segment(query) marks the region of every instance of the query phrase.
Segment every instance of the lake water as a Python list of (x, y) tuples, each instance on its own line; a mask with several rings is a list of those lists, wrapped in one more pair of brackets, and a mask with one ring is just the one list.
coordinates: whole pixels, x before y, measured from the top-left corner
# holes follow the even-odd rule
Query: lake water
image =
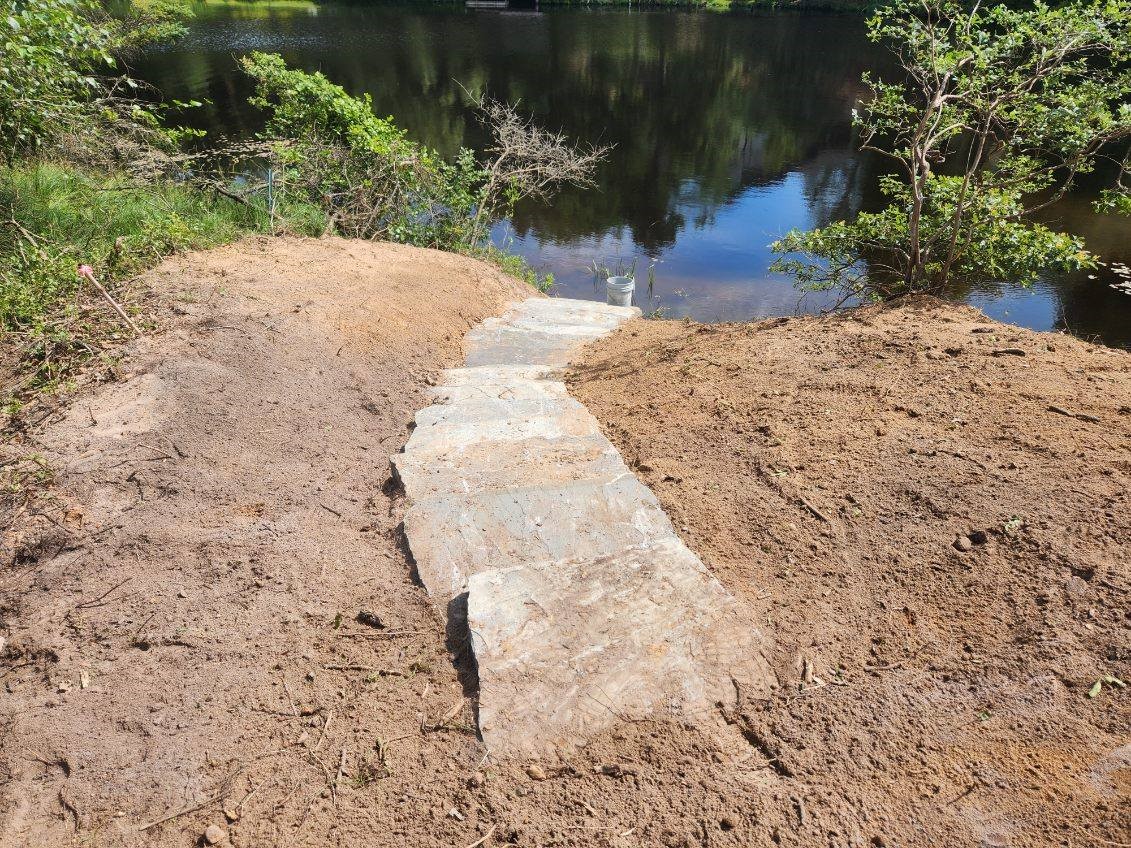
[[(637, 305), (699, 320), (742, 320), (821, 309), (828, 301), (798, 292), (790, 280), (768, 273), (770, 242), (793, 227), (809, 228), (877, 206), (877, 161), (855, 151), (850, 112), (861, 93), (860, 73), (890, 67), (886, 52), (867, 41), (860, 16), (821, 13), (731, 13), (613, 10), (466, 9), (462, 7), (316, 5), (291, 2), (201, 6), (189, 36), (143, 57), (134, 70), (169, 97), (209, 101), (188, 121), (215, 133), (244, 137), (260, 129), (263, 117), (245, 103), (251, 87), (235, 65), (235, 56), (255, 49), (280, 53), (293, 65), (322, 72), (354, 93), (369, 92), (379, 113), (390, 115), (413, 137), (451, 155), (461, 146), (479, 147), (485, 142), (463, 89), (488, 92), (497, 98), (517, 102), (541, 123), (585, 142), (616, 145), (597, 175), (599, 189), (561, 192), (550, 204), (527, 204), (494, 231), (494, 239), (555, 275), (562, 296), (603, 299), (591, 268), (637, 258)], [(1029, 290), (1007, 284), (966, 292), (966, 299), (999, 319), (1042, 330), (1061, 328), (1114, 345), (1131, 346), (1131, 297), (1111, 288), (1110, 271), (1048, 277)], [(1055, 206), (1048, 223), (1084, 236), (1090, 249), (1109, 260), (1131, 263), (1131, 221), (1092, 213), (1086, 193)], [(648, 267), (655, 266), (652, 292), (646, 282)]]

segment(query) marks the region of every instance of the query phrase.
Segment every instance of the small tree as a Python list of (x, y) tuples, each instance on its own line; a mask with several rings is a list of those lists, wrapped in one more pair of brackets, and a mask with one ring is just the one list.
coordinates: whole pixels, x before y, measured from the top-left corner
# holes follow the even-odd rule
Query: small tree
[(588, 185), (595, 163), (605, 155), (605, 148), (578, 148), (557, 133), (545, 131), (519, 115), (513, 107), (481, 98), (475, 105), (494, 140), (483, 163), (465, 148), (450, 163), (429, 148), (409, 139), (391, 120), (375, 116), (370, 96), (354, 97), (321, 74), (289, 68), (279, 55), (255, 53), (241, 59), (242, 68), (254, 79), (257, 88), (251, 102), (269, 111), (266, 136), (272, 141), (291, 184), (300, 187), (305, 199), (325, 208), (331, 228), (357, 238), (385, 238), (413, 244), (455, 250), (475, 249), (483, 246), (490, 224), (509, 214), (515, 203), (525, 197), (546, 197), (560, 184)]
[[(1032, 222), (1030, 215), (1064, 197), (1080, 175), (1092, 171), (1100, 158), (1125, 145), (1131, 134), (1131, 5), (1127, 0), (1100, 0), (1052, 8), (1039, 2), (1026, 9), (965, 7), (951, 0), (895, 0), (869, 20), (870, 38), (892, 45), (907, 78), (891, 84), (864, 75), (872, 96), (853, 120), (862, 136), (862, 147), (895, 161), (898, 175), (881, 178), (881, 191), (893, 201), (883, 210), (807, 232), (794, 231), (771, 246), (779, 254), (803, 254), (803, 258), (779, 257), (771, 269), (792, 274), (809, 290), (839, 290), (846, 296), (888, 298), (912, 292), (942, 291), (952, 283), (1011, 280), (1030, 285), (1042, 270), (1087, 268), (1096, 262), (1079, 239)], [(1122, 182), (1128, 160), (1122, 160), (1115, 186), (1102, 200), (1105, 210), (1127, 211), (1127, 191)]]

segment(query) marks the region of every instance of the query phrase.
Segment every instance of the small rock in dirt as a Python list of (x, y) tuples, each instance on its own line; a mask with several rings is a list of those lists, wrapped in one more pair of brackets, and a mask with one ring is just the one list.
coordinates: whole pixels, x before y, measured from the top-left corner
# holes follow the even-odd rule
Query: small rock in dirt
[(1087, 593), (1089, 587), (1087, 582), (1080, 577), (1075, 575), (1066, 580), (1065, 589), (1068, 594), (1074, 596), (1081, 596)]
[(962, 552), (966, 552), (972, 550), (973, 544), (970, 538), (964, 535), (960, 535), (955, 540), (953, 544), (954, 548)]
[(204, 841), (209, 845), (215, 845), (220, 844), (226, 839), (227, 835), (226, 831), (218, 825), (213, 824), (208, 826), (204, 832), (203, 837)]
[(720, 820), (720, 828), (725, 831), (730, 831), (735, 829), (737, 825), (735, 820), (729, 816), (723, 816)]
[(356, 614), (356, 621), (361, 624), (376, 629), (384, 629), (386, 626), (382, 619), (376, 614), (370, 611), (362, 609)]
[(638, 772), (635, 766), (623, 764), (605, 764), (600, 767), (600, 772), (607, 776), (616, 777), (635, 776)]
[(983, 530), (973, 530), (968, 535), (969, 539), (975, 544), (980, 545), (988, 543), (988, 534)]
[(469, 787), (476, 788), (483, 786), (486, 780), (485, 775), (481, 772), (476, 772), (467, 781)]
[(239, 810), (235, 808), (223, 808), (223, 814), (229, 823), (237, 822), (240, 816)]
[(527, 775), (533, 780), (539, 781), (547, 779), (547, 774), (543, 768), (537, 764), (532, 764), (526, 768)]

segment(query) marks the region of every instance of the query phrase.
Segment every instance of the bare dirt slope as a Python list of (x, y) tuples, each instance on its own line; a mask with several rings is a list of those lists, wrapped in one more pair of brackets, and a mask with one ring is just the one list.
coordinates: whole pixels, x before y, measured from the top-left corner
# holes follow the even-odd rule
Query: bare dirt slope
[(38, 479), (7, 502), (0, 576), (0, 846), (196, 846), (206, 835), (235, 846), (604, 846), (808, 844), (819, 832), (799, 820), (790, 788), (735, 716), (719, 735), (644, 721), (617, 726), (580, 750), (537, 763), (491, 761), (474, 733), (475, 671), (414, 578), (397, 530), (404, 504), (390, 482), (388, 456), (403, 446), (414, 411), (431, 402), (422, 389), (438, 369), (462, 363), (461, 341), (468, 327), (532, 291), (481, 263), (431, 251), (340, 241), (264, 240), (169, 262), (149, 278), (165, 328), (129, 347), (100, 384), (87, 386), (65, 408), (4, 449), (4, 482)]
[[(0, 599), (0, 846), (195, 846), (207, 836), (234, 846), (524, 846), (1103, 845), (1126, 840), (1126, 695), (1108, 686), (1093, 700), (1085, 692), (1101, 673), (1127, 676), (1128, 644), (1121, 604), (1127, 584), (1127, 356), (990, 325), (965, 312), (940, 329), (933, 313), (713, 330), (640, 322), (595, 355), (578, 387), (703, 556), (755, 606), (762, 631), (776, 636), (783, 696), (723, 716), (719, 734), (645, 721), (618, 725), (582, 749), (536, 763), (489, 760), (473, 729), (476, 679), (458, 637), (448, 639), (400, 544), (401, 497), (390, 481), (388, 456), (400, 448), (432, 374), (459, 361), (466, 328), (530, 290), (477, 262), (429, 251), (340, 241), (260, 240), (168, 263), (150, 278), (166, 328), (134, 344), (99, 382), (5, 450), (5, 471), (39, 478), (4, 516)], [(962, 554), (950, 547), (955, 533), (986, 527), (987, 541)], [(1027, 357), (986, 357), (987, 348), (1017, 345)], [(961, 354), (942, 353), (935, 333), (960, 340)], [(1102, 424), (1046, 412), (1047, 400)], [(829, 521), (797, 507), (802, 496)]]
[(637, 321), (592, 348), (571, 384), (642, 479), (654, 489), (687, 542), (731, 589), (752, 602), (763, 630), (776, 640), (774, 660), (782, 689), (770, 703), (750, 705), (740, 719), (749, 737), (769, 754), (797, 813), (790, 827), (776, 835), (784, 845), (1126, 846), (1131, 840), (1131, 693), (1112, 678), (1131, 683), (1131, 355), (1058, 335), (1038, 334), (994, 323), (972, 309), (921, 302), (826, 319), (786, 319), (747, 326)]

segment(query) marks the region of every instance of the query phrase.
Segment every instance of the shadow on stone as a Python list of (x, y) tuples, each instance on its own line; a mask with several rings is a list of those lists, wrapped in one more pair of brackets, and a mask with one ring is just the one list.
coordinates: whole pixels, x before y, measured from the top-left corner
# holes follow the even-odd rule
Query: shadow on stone
[(465, 696), (472, 699), (476, 721), (478, 725), (478, 701), (479, 687), (478, 666), (472, 646), (468, 622), (468, 594), (465, 590), (449, 602), (447, 609), (446, 636), (446, 646), (450, 654)]

